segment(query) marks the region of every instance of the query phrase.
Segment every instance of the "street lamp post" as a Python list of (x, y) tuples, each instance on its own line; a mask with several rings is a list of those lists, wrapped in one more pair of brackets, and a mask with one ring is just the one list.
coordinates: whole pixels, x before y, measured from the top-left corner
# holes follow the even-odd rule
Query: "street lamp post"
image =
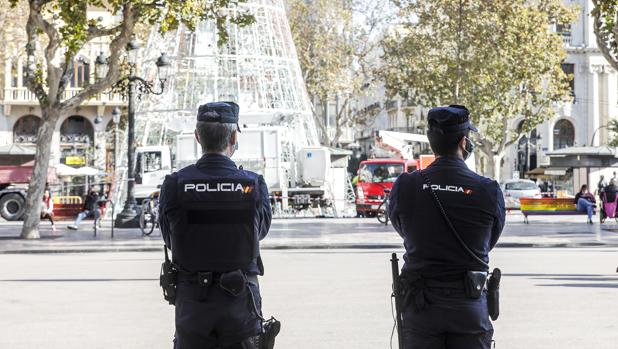
[(593, 133), (590, 144), (591, 147), (594, 146), (594, 140), (597, 133), (600, 129), (609, 127), (611, 125), (602, 125), (598, 127), (597, 127)]
[[(131, 39), (126, 47), (127, 53), (127, 61), (129, 65), (129, 75), (120, 79), (115, 86), (126, 80), (129, 84), (126, 92), (128, 96), (128, 124), (127, 139), (128, 143), (127, 174), (127, 194), (123, 209), (117, 216), (115, 220), (115, 226), (121, 228), (130, 228), (139, 226), (139, 209), (134, 196), (135, 176), (135, 146), (134, 142), (135, 132), (135, 112), (136, 98), (138, 98), (143, 94), (148, 94), (161, 95), (164, 91), (165, 84), (167, 79), (171, 62), (165, 53), (162, 53), (156, 62), (159, 86), (158, 90), (155, 90), (155, 83), (136, 76), (136, 68), (140, 46), (136, 39)], [(97, 58), (96, 62), (102, 62), (107, 60)], [(103, 71), (107, 72), (107, 68), (103, 67)], [(98, 72), (99, 66), (96, 67)]]
[(112, 120), (114, 124), (114, 173), (116, 173), (117, 165), (119, 160), (118, 157), (118, 127), (120, 120), (121, 115), (121, 111), (119, 107), (115, 107), (112, 111)]

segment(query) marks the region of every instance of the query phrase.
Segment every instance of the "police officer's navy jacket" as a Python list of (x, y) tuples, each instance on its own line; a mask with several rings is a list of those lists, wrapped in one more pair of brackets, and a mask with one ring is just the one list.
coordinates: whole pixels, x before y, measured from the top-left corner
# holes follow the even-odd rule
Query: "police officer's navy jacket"
[(204, 271), (223, 272), (239, 269), (245, 270), (248, 274), (261, 274), (257, 259), (259, 255), (259, 243), (267, 234), (271, 224), (272, 214), (267, 187), (263, 178), (255, 173), (237, 168), (234, 162), (226, 156), (218, 154), (205, 154), (198, 162), (167, 176), (161, 188), (160, 203), (160, 226), (166, 246), (172, 250), (174, 262), (182, 270), (189, 272), (200, 272)]
[[(419, 172), (403, 173), (395, 182), (390, 195), (390, 218), (394, 227), (403, 238), (406, 249), (404, 271), (416, 272), (426, 277), (454, 276), (459, 275), (467, 270), (488, 270), (470, 256), (466, 252), (453, 235), (434, 202), (428, 187)], [(437, 158), (428, 168), (424, 170), (454, 226), (465, 242), (479, 257), (488, 262), (488, 253), (495, 246), (502, 231), (505, 221), (505, 209), (503, 195), (497, 182), (477, 174), (469, 169), (463, 160), (455, 157), (442, 157)]]

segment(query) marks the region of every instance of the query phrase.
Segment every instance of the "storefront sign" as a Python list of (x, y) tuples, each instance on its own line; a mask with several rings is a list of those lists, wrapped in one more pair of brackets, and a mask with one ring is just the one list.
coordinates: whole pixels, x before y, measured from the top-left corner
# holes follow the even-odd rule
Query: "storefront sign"
[(67, 156), (65, 159), (65, 164), (68, 165), (85, 165), (86, 161), (85, 162), (85, 157), (79, 156)]

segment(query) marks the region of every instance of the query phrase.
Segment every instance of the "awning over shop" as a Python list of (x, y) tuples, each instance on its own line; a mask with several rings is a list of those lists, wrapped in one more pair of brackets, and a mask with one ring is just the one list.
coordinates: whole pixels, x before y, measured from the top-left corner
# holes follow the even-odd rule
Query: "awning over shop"
[(561, 167), (552, 167), (545, 169), (545, 175), (548, 176), (562, 176), (566, 175), (569, 168)]
[(526, 175), (533, 177), (550, 176), (562, 176), (566, 175), (569, 168), (565, 167), (550, 167), (546, 168), (542, 167), (538, 167), (530, 171), (526, 172)]
[(7, 144), (9, 145), (0, 146), (0, 155), (5, 155), (26, 156), (34, 156), (36, 152), (35, 147), (12, 143), (14, 144)]
[(64, 164), (58, 164), (55, 166), (58, 176), (96, 176), (98, 175), (103, 176), (107, 175), (105, 172), (95, 168), (86, 166), (78, 168), (71, 167)]
[(610, 156), (612, 157), (616, 155), (616, 148), (611, 147), (607, 146), (587, 146), (583, 147), (568, 147), (552, 151), (546, 154), (551, 157), (572, 156), (582, 155), (587, 156)]

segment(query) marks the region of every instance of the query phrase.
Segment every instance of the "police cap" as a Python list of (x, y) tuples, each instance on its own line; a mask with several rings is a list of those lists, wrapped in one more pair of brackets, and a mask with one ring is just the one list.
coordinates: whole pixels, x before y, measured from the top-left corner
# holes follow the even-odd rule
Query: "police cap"
[(431, 109), (428, 113), (428, 123), (431, 129), (438, 129), (445, 133), (453, 133), (466, 130), (470, 130), (478, 133), (478, 129), (472, 125), (469, 117), (470, 113), (468, 109), (464, 106), (458, 105), (450, 105), (447, 107), (436, 107)]
[(239, 115), (239, 107), (236, 103), (232, 102), (212, 102), (199, 106), (197, 116), (197, 121), (212, 122), (226, 123), (230, 123), (237, 124), (238, 130), (240, 133), (240, 128), (238, 127)]

